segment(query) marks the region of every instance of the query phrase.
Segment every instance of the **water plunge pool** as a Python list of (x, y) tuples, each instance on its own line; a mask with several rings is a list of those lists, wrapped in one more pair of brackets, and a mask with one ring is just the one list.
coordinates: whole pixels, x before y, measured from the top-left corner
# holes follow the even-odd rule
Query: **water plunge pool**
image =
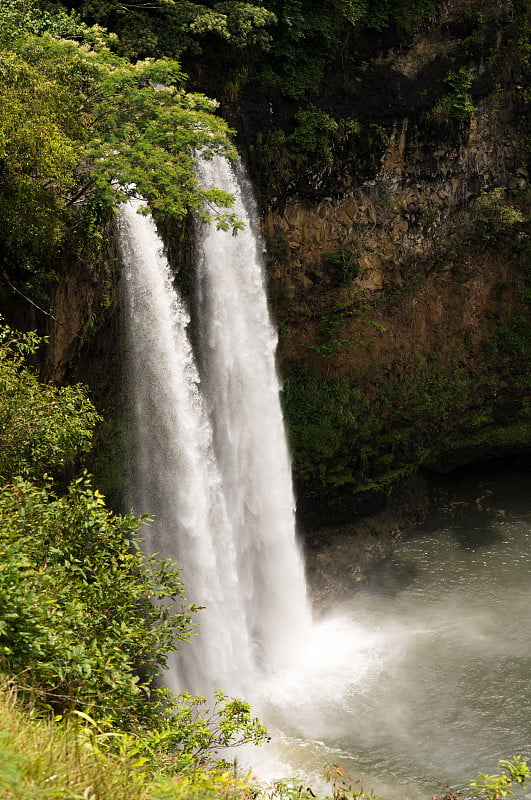
[(340, 604), (332, 616), (318, 623), (292, 668), (274, 676), (264, 688), (265, 712), (270, 724), (280, 731), (280, 749), (287, 769), (317, 780), (327, 762), (342, 765), (353, 779), (364, 775), (363, 786), (389, 798), (425, 797), (466, 786), (477, 772), (499, 772), (497, 760), (519, 754), (531, 761), (531, 497), (529, 471), (500, 467), (440, 481), (434, 489), (440, 504), (450, 513), (433, 515), (372, 578), (368, 586)]

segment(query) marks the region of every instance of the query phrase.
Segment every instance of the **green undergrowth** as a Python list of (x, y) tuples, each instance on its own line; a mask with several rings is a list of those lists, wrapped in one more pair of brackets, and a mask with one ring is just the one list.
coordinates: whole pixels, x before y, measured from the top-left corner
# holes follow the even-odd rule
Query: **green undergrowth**
[(437, 449), (432, 451), (423, 462), (422, 466), (437, 471), (448, 471), (459, 465), (489, 461), (491, 459), (528, 453), (531, 446), (531, 405), (528, 403), (523, 405), (519, 420), (511, 424), (502, 424), (489, 426), (477, 431), (446, 438)]
[(120, 800), (179, 800), (183, 798), (196, 800), (251, 798), (250, 780), (237, 776), (226, 764), (206, 766), (194, 765), (193, 769), (184, 769), (177, 756), (163, 746), (162, 736), (158, 741), (154, 735), (135, 736), (99, 725), (85, 715), (73, 714), (65, 718), (42, 714), (34, 706), (17, 704), (15, 692), (5, 688), (0, 693), (0, 795), (3, 800)]
[[(173, 752), (153, 744), (153, 737), (136, 737), (115, 731), (105, 731), (88, 716), (73, 714), (66, 718), (42, 715), (31, 705), (18, 703), (14, 689), (5, 684), (0, 690), (0, 795), (3, 800), (311, 800), (317, 796), (324, 800), (383, 800), (370, 791), (366, 791), (360, 781), (352, 781), (338, 764), (327, 765), (324, 772), (330, 792), (317, 795), (298, 778), (276, 780), (267, 784), (257, 782), (251, 772), (239, 774), (235, 764), (224, 762), (196, 764), (190, 770), (179, 767)], [(465, 796), (478, 796), (487, 800), (494, 800), (511, 795), (516, 787), (525, 788), (530, 771), (520, 755), (500, 762), (500, 771), (496, 774), (479, 773), (477, 778), (471, 782)], [(447, 793), (448, 800), (458, 800), (462, 793)]]
[(329, 377), (297, 366), (284, 381), (283, 399), (295, 475), (299, 484), (318, 484), (325, 488), (350, 484), (359, 492), (373, 487), (385, 490), (420, 466), (440, 464), (446, 469), (499, 451), (509, 455), (519, 451), (531, 437), (531, 414), (523, 393), (526, 371), (518, 373), (512, 360), (513, 373), (504, 370), (495, 375), (463, 369), (451, 351), (426, 356), (418, 354), (413, 362), (395, 366), (389, 374), (374, 370), (362, 371), (347, 376)]

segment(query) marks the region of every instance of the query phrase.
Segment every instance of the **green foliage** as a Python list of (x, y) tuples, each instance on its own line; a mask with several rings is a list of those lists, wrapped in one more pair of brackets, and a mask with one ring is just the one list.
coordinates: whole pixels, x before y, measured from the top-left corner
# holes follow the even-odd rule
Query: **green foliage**
[(257, 136), (257, 149), (260, 154), (261, 169), (264, 179), (273, 192), (279, 191), (280, 187), (285, 186), (293, 180), (295, 169), (295, 160), (294, 155), (288, 148), (288, 136), (283, 130), (277, 129), (264, 136), (259, 132)]
[[(178, 63), (169, 59), (131, 63), (111, 53), (101, 41), (91, 48), (86, 26), (75, 29), (81, 41), (55, 37), (65, 34), (65, 18), (74, 26), (75, 20), (60, 11), (56, 26), (51, 15), (42, 15), (29, 3), (30, 13), (14, 0), (0, 0), (0, 17), (11, 20), (0, 35), (0, 214), (4, 221), (0, 242), (5, 257), (20, 265), (42, 260), (45, 252), (50, 260), (78, 222), (80, 205), (91, 195), (108, 208), (128, 195), (142, 194), (156, 214), (182, 218), (190, 209), (199, 211), (204, 217), (215, 217), (224, 228), (238, 223), (234, 215), (222, 209), (232, 204), (233, 197), (216, 189), (200, 190), (193, 168), (198, 150), (206, 157), (219, 153), (233, 155), (226, 124), (214, 114), (217, 104), (201, 94), (188, 94), (183, 87), (185, 77)], [(35, 28), (45, 29), (41, 36), (33, 34)]]
[[(276, 780), (269, 784), (257, 783), (251, 775), (241, 776), (225, 766), (196, 766), (193, 771), (180, 771), (173, 756), (168, 752), (163, 738), (160, 746), (147, 734), (146, 739), (103, 726), (84, 714), (61, 719), (39, 716), (31, 706), (20, 706), (11, 690), (3, 690), (0, 695), (0, 791), (7, 800), (49, 800), (55, 798), (113, 800), (124, 798), (131, 800), (264, 800), (310, 800), (316, 794), (298, 777)], [(365, 791), (361, 781), (351, 781), (340, 766), (334, 764), (326, 767), (325, 775), (331, 786), (330, 793), (318, 795), (324, 800), (382, 800), (369, 791)], [(517, 784), (524, 786), (528, 774), (527, 765), (517, 756), (501, 763), (504, 772)], [(480, 780), (472, 782), (472, 787), (482, 787), (482, 778), (498, 779), (502, 776), (480, 776)], [(488, 800), (494, 800), (505, 795), (490, 793), (483, 795)], [(497, 790), (499, 783), (494, 779), (492, 789)], [(511, 788), (501, 784), (503, 792)]]
[(500, 774), (488, 775), (480, 772), (478, 779), (471, 781), (470, 786), (475, 790), (473, 793), (489, 800), (498, 800), (513, 793), (515, 784), (525, 789), (526, 787), (526, 781), (531, 773), (526, 762), (518, 755), (509, 760), (500, 760), (499, 763), (502, 768)]
[(1, 37), (3, 41), (16, 37), (22, 29), (37, 35), (48, 33), (54, 37), (69, 38), (76, 38), (87, 44), (98, 47), (104, 46), (115, 40), (116, 36), (107, 32), (98, 26), (87, 26), (74, 11), (68, 12), (63, 7), (58, 6), (53, 9), (39, 8), (32, 3), (22, 3), (18, 0), (2, 0), (0, 7)]
[[(248, 780), (237, 775), (222, 764), (205, 768), (196, 764), (193, 770), (180, 771), (184, 751), (174, 754), (169, 751), (163, 730), (132, 734), (110, 726), (107, 722), (96, 721), (84, 713), (74, 713), (62, 718), (40, 715), (36, 708), (16, 701), (15, 692), (5, 689), (0, 692), (0, 795), (10, 800), (49, 800), (53, 798), (88, 800), (116, 800), (121, 797), (131, 800), (249, 800), (254, 794)], [(216, 725), (215, 715), (211, 721)]]
[(64, 229), (65, 199), (74, 190), (75, 182), (74, 172), (77, 161), (74, 143), (61, 122), (73, 110), (65, 88), (43, 76), (39, 68), (27, 62), (16, 53), (3, 49), (0, 60), (0, 212), (3, 222), (0, 244), (9, 256), (20, 257), (20, 252), (34, 255), (43, 248), (59, 243)]
[(172, 758), (174, 769), (183, 774), (212, 763), (215, 758), (218, 766), (225, 765), (230, 768), (224, 759), (219, 761), (218, 751), (246, 744), (260, 745), (267, 739), (267, 729), (251, 713), (249, 704), (237, 698), (229, 699), (223, 692), (217, 691), (212, 702), (207, 703), (204, 697), (194, 697), (186, 693), (175, 695), (166, 692), (166, 703), (161, 724), (140, 731), (122, 732), (118, 737), (109, 722), (98, 723), (99, 734), (98, 739), (106, 749), (119, 754), (137, 757), (145, 763), (152, 761), (163, 753)]
[(332, 166), (334, 147), (345, 142), (360, 131), (359, 123), (354, 118), (341, 118), (337, 120), (323, 110), (312, 104), (301, 106), (295, 114), (292, 131), (288, 133), (281, 129), (273, 130), (264, 137), (260, 132), (257, 137), (257, 143), (264, 176), (272, 192), (278, 191), (287, 184), (300, 178), (302, 170), (319, 170)]
[(281, 226), (276, 224), (272, 232), (266, 232), (267, 252), (268, 259), (272, 262), (276, 262), (285, 263), (289, 261), (290, 251), (286, 230)]
[(278, 22), (267, 64), (261, 73), (261, 81), (278, 84), (287, 96), (299, 99), (307, 98), (319, 91), (326, 68), (336, 59), (340, 48), (347, 60), (351, 57), (348, 46), (350, 34), (365, 27), (380, 30), (395, 25), (411, 27), (420, 19), (432, 13), (439, 0), (336, 0), (326, 4), (315, 0), (267, 0), (267, 5), (276, 15)]
[[(79, 386), (61, 390), (39, 383), (23, 361), (32, 356), (41, 341), (34, 334), (16, 335), (4, 325), (0, 338), (0, 367), (3, 438), (0, 442), (0, 462), (4, 467), (0, 497), (0, 677), (16, 685), (19, 695), (38, 701), (39, 707), (64, 712), (73, 711), (86, 721), (88, 712), (99, 721), (91, 723), (90, 750), (100, 758), (108, 754), (127, 770), (149, 764), (158, 769), (162, 760), (181, 774), (215, 758), (215, 750), (238, 744), (263, 742), (266, 731), (244, 702), (218, 693), (209, 707), (205, 700), (153, 688), (169, 655), (193, 633), (192, 614), (197, 608), (186, 603), (178, 571), (173, 563), (141, 553), (139, 532), (142, 520), (110, 513), (104, 499), (85, 474), (73, 481), (64, 495), (59, 495), (49, 479), (41, 477), (43, 466), (61, 466), (66, 456), (87, 448), (97, 415)], [(0, 759), (0, 786), (11, 788), (26, 772), (25, 762), (9, 740)], [(39, 486), (22, 477), (12, 477), (17, 472), (42, 478)], [(217, 787), (217, 777), (209, 785)]]
[(468, 35), (464, 40), (465, 44), (474, 45), (484, 45), (492, 28), (493, 20), (489, 14), (475, 10), (466, 10), (463, 15), (463, 19), (470, 31)]
[[(531, 63), (531, 32), (527, 30), (522, 31), (518, 40), (518, 50), (522, 63), (527, 66)], [(527, 101), (529, 100), (529, 95), (530, 94), (526, 93)]]
[(420, 19), (425, 18), (432, 14), (438, 5), (438, 0), (373, 0), (370, 5), (364, 21), (367, 27), (380, 31), (392, 25), (397, 25), (409, 29), (418, 23)]
[(424, 206), (420, 209), (419, 218), (419, 224), (427, 230), (431, 228), (440, 216), (440, 212), (438, 208), (434, 206)]
[(316, 481), (322, 485), (339, 485), (353, 481), (357, 470), (361, 466), (357, 456), (361, 454), (366, 441), (366, 433), (374, 434), (374, 425), (382, 427), (376, 417), (371, 418), (367, 392), (347, 378), (324, 378), (308, 371), (297, 370), (284, 379), (282, 397), (293, 458), (294, 473), (297, 479), (309, 482)]
[(255, 148), (259, 152), (262, 176), (268, 185), (272, 194), (285, 190), (286, 186), (300, 180), (303, 171), (315, 174), (315, 170), (323, 170), (332, 166), (334, 161), (334, 151), (360, 133), (361, 128), (359, 123), (354, 117), (340, 117), (336, 119), (322, 109), (311, 104), (301, 104), (294, 117), (291, 131), (280, 129), (274, 129), (264, 136), (260, 131), (257, 135)]
[(487, 192), (482, 193), (476, 200), (474, 204), (474, 224), (476, 236), (482, 241), (492, 246), (499, 247), (507, 246), (518, 239), (518, 234), (523, 232), (523, 226), (526, 221), (526, 216), (519, 210), (505, 201), (503, 189), (499, 187)]
[[(102, 495), (93, 489), (86, 475), (73, 482), (65, 496), (57, 496), (42, 471), (58, 470), (90, 446), (93, 427), (99, 418), (81, 386), (59, 389), (39, 382), (25, 364), (25, 358), (33, 354), (41, 341), (34, 334), (16, 335), (5, 325), (0, 330), (0, 478), (4, 484), (0, 489), (0, 671), (45, 703), (58, 707), (93, 707), (125, 720), (147, 717), (150, 707), (146, 702), (152, 681), (179, 639), (186, 639), (190, 632), (190, 611), (182, 597), (182, 586), (173, 565), (142, 555), (137, 547), (139, 520), (114, 515), (107, 509)], [(29, 482), (28, 477), (42, 481), (41, 487)], [(176, 601), (176, 611), (172, 612), (167, 600)]]
[[(65, 497), (56, 496), (49, 485), (39, 488), (20, 479), (0, 489), (0, 607), (7, 610), (0, 619), (0, 665), (4, 675), (15, 679), (19, 686), (55, 708), (95, 708), (100, 716), (105, 713), (124, 722), (150, 714), (147, 703), (151, 682), (178, 640), (189, 638), (192, 607), (186, 607), (178, 574), (171, 564), (142, 555), (135, 543), (140, 522), (130, 516), (118, 517), (107, 509), (102, 495), (92, 489), (87, 476), (74, 481)], [(167, 601), (176, 602), (178, 610), (172, 611)]]
[[(138, 544), (139, 519), (112, 514), (86, 475), (74, 480), (63, 496), (43, 473), (58, 473), (90, 447), (93, 426), (99, 418), (82, 387), (55, 388), (40, 383), (24, 361), (40, 346), (35, 335), (17, 336), (5, 327), (0, 332), (0, 592), (0, 673), (44, 707), (98, 716), (104, 736), (138, 755), (136, 765), (156, 754), (171, 757), (174, 769), (194, 768), (218, 747), (263, 740), (265, 732), (244, 702), (220, 696), (209, 715), (201, 699), (174, 698), (152, 687), (171, 651), (192, 633), (191, 613), (197, 609), (187, 605), (175, 565), (141, 554)], [(131, 64), (108, 49), (113, 39), (62, 10), (41, 12), (30, 3), (0, 0), (0, 210), (4, 224), (0, 238), (1, 255), (13, 266), (29, 270), (48, 268), (67, 245), (72, 250), (81, 246), (80, 227), (102, 246), (102, 222), (116, 202), (140, 193), (158, 216), (180, 218), (194, 209), (204, 218), (215, 217), (221, 227), (239, 227), (238, 219), (225, 211), (234, 198), (216, 189), (200, 190), (194, 172), (196, 155), (233, 154), (225, 123), (214, 115), (216, 104), (202, 95), (186, 93), (180, 64), (169, 59)], [(243, 3), (219, 3), (214, 13), (226, 12), (227, 24), (242, 45), (256, 43), (255, 32), (273, 18), (266, 10)], [(20, 777), (19, 756), (6, 746), (10, 764), (0, 766), (4, 789)], [(117, 732), (115, 726), (149, 726), (154, 730), (139, 743), (131, 733)], [(220, 781), (229, 797), (236, 782)], [(90, 784), (81, 791), (92, 797)]]
[(201, 53), (203, 42), (211, 40), (219, 49), (220, 43), (227, 43), (238, 51), (252, 47), (267, 50), (271, 41), (270, 27), (276, 22), (275, 15), (260, 3), (256, 4), (231, 0), (215, 3), (201, 3), (178, 0), (171, 3), (160, 0), (147, 5), (139, 0), (130, 0), (126, 5), (98, 0), (89, 0), (81, 4), (81, 12), (86, 20), (98, 23), (116, 32), (119, 38), (115, 45), (117, 52), (130, 59), (164, 56), (177, 59), (187, 51), (197, 54)]
[(15, 333), (6, 325), (0, 327), (0, 481), (7, 481), (18, 475), (40, 480), (44, 472), (56, 472), (74, 461), (77, 453), (89, 451), (94, 426), (99, 418), (83, 386), (56, 387), (40, 383), (35, 375), (25, 364), (25, 359), (35, 353), (41, 341), (32, 333), (23, 335)]
[[(515, 359), (522, 359), (523, 366), (529, 364), (531, 351), (531, 326), (528, 314), (515, 313), (506, 321), (496, 327), (492, 336), (483, 343), (483, 350), (491, 356), (495, 354), (499, 356), (501, 360), (510, 365)], [(525, 373), (522, 377), (515, 373), (514, 378), (515, 382), (523, 379), (524, 385), (528, 377)]]
[(235, 2), (231, 0), (214, 4), (212, 12), (204, 8), (199, 12), (190, 26), (190, 30), (197, 33), (212, 32), (219, 33), (223, 38), (231, 40), (234, 45), (239, 48), (258, 45), (265, 49), (270, 45), (271, 36), (266, 30), (267, 26), (277, 21), (275, 15), (264, 7), (245, 2)]
[(333, 56), (333, 47), (346, 20), (338, 11), (338, 6), (342, 3), (335, 3), (335, 13), (330, 13), (330, 9), (315, 0), (308, 2), (301, 0), (271, 0), (268, 5), (278, 18), (278, 25), (275, 31), (274, 45), (271, 54), (260, 75), (262, 82), (278, 84), (287, 96), (300, 99), (316, 93), (319, 89), (325, 65)]
[(351, 285), (353, 280), (359, 275), (360, 269), (356, 253), (352, 248), (341, 248), (334, 252), (324, 254), (324, 261), (336, 267), (337, 274), (336, 283), (339, 288), (345, 288)]
[(436, 120), (443, 120), (454, 119), (461, 122), (468, 120), (475, 108), (470, 90), (473, 80), (469, 70), (465, 67), (461, 67), (456, 71), (450, 70), (444, 80), (451, 90), (439, 100), (428, 115), (429, 118)]
[(309, 106), (298, 111), (295, 117), (296, 125), (289, 138), (290, 143), (296, 151), (306, 154), (317, 155), (327, 163), (331, 162), (332, 153), (330, 146), (330, 135), (337, 130), (337, 122), (322, 110), (313, 105)]
[[(311, 350), (326, 358), (335, 356), (342, 352), (351, 352), (367, 346), (363, 334), (362, 328), (368, 326), (380, 332), (385, 330), (381, 324), (373, 320), (369, 320), (364, 316), (367, 312), (372, 311), (372, 305), (365, 300), (365, 294), (360, 291), (355, 301), (345, 302), (336, 302), (332, 311), (321, 318), (322, 324), (319, 333), (319, 343), (310, 346)], [(356, 323), (355, 327), (352, 323)]]
[(359, 345), (359, 341), (352, 336), (350, 331), (347, 333), (345, 329), (347, 322), (350, 322), (355, 313), (352, 307), (348, 304), (340, 303), (336, 303), (333, 311), (322, 316), (321, 320), (322, 324), (319, 333), (319, 343), (310, 346), (310, 349), (322, 356), (328, 358), (337, 356), (340, 352), (351, 352), (356, 350)]
[[(371, 367), (346, 376), (331, 377), (294, 365), (284, 381), (283, 402), (296, 479), (304, 483), (331, 487), (351, 483), (361, 489), (368, 485), (385, 485), (388, 477), (410, 472), (423, 464), (436, 464), (438, 453), (444, 452), (447, 442), (454, 457), (460, 447), (467, 448), (475, 442), (483, 448), (485, 438), (494, 440), (497, 425), (504, 426), (497, 403), (503, 404), (508, 390), (524, 391), (528, 381), (527, 358), (514, 352), (504, 368), (501, 360), (499, 375), (494, 379), (482, 373), (468, 371), (451, 351), (442, 350), (429, 356), (417, 352), (413, 362), (397, 363), (390, 369), (378, 372)], [(510, 410), (510, 422), (519, 427), (517, 435), (523, 441), (522, 427), (530, 426), (525, 410), (517, 404)], [(477, 398), (483, 398), (480, 409)], [(506, 430), (505, 440), (512, 433)], [(520, 363), (520, 373), (514, 366)]]

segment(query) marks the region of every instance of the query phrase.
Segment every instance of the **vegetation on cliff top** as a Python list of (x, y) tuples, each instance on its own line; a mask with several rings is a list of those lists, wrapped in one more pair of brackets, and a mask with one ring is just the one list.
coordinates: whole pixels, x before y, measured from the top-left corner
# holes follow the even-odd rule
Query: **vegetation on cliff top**
[[(157, 2), (147, 5), (139, 0), (132, 0), (126, 4), (96, 0), (70, 0), (62, 5), (75, 10), (89, 24), (97, 23), (119, 34), (116, 49), (124, 55), (134, 58), (158, 57), (162, 55), (179, 58), (189, 52), (197, 56), (205, 53), (214, 44), (224, 58), (230, 50), (244, 65), (258, 64), (270, 53), (269, 68), (279, 70), (278, 75), (286, 84), (291, 75), (293, 92), (312, 56), (317, 63), (324, 57), (329, 59), (337, 44), (337, 40), (357, 26), (380, 30), (391, 24), (409, 25), (434, 10), (438, 0), (334, 0), (326, 5), (316, 0), (261, 0), (251, 3), (234, 0), (195, 2), (176, 0), (170, 3)], [(262, 73), (262, 80), (268, 73)]]
[[(101, 236), (102, 222), (118, 201), (137, 193), (148, 201), (155, 214), (181, 218), (191, 209), (208, 216), (212, 207), (231, 207), (232, 197), (215, 189), (200, 190), (194, 174), (194, 152), (233, 154), (227, 126), (215, 113), (216, 103), (203, 95), (184, 90), (185, 77), (178, 63), (167, 58), (132, 63), (109, 50), (113, 38), (97, 27), (89, 28), (64, 10), (54, 14), (17, 0), (1, 0), (0, 5), (0, 239), (0, 260), (8, 273), (28, 282), (39, 283), (46, 272), (53, 272), (61, 254), (73, 239)], [(216, 212), (220, 225), (235, 224), (235, 217), (229, 212)]]

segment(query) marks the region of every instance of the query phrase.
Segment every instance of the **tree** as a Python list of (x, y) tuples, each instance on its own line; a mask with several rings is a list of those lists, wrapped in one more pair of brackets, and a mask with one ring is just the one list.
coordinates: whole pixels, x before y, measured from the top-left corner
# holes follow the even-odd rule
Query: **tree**
[(273, 40), (270, 31), (276, 20), (275, 15), (260, 2), (254, 3), (226, 0), (222, 2), (191, 2), (187, 0), (153, 0), (149, 4), (139, 0), (130, 0), (120, 3), (98, 0), (71, 1), (65, 4), (76, 8), (85, 20), (103, 25), (120, 35), (114, 47), (118, 53), (132, 59), (160, 56), (179, 58), (188, 51), (197, 55), (201, 52), (203, 40), (211, 38), (219, 46), (220, 42), (227, 42), (238, 51), (252, 47), (267, 50)]
[(149, 717), (148, 699), (152, 681), (178, 641), (190, 637), (193, 606), (186, 606), (177, 570), (169, 563), (143, 555), (136, 544), (140, 521), (128, 516), (113, 515), (105, 506), (104, 497), (92, 489), (88, 477), (80, 477), (70, 487), (66, 496), (56, 497), (49, 484), (39, 488), (20, 479), (0, 489), (0, 637), (0, 670), (23, 690), (56, 709), (81, 708), (126, 724)]
[(222, 226), (237, 224), (233, 214), (218, 209), (230, 207), (233, 198), (225, 192), (200, 189), (193, 170), (199, 152), (206, 158), (216, 154), (234, 156), (226, 123), (215, 115), (216, 103), (205, 96), (184, 91), (185, 76), (176, 61), (165, 59), (132, 63), (110, 52), (101, 29), (91, 29), (63, 11), (57, 16), (40, 13), (29, 3), (27, 8), (14, 0), (0, 0), (0, 213), (4, 222), (0, 239), (0, 253), (6, 262), (25, 265), (44, 260), (53, 263), (59, 248), (80, 220), (80, 209), (89, 196), (110, 208), (130, 194), (141, 194), (156, 214), (183, 217), (190, 209), (216, 218)]

